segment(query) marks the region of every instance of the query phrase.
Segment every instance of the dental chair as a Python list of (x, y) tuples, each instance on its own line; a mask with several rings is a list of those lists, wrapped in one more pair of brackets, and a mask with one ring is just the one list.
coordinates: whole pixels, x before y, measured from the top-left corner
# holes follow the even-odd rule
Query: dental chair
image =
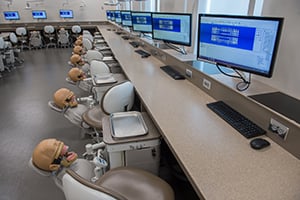
[(96, 60), (92, 60), (90, 66), (90, 75), (93, 80), (92, 81), (93, 85), (92, 90), (93, 95), (96, 102), (100, 102), (105, 92), (114, 84), (122, 82), (126, 80), (128, 80), (123, 73), (111, 73), (110, 68), (104, 62)]
[(41, 49), (43, 46), (43, 42), (42, 37), (40, 31), (32, 31), (30, 32), (29, 43), (30, 49)]
[(24, 60), (20, 58), (20, 54), (21, 50), (18, 45), (18, 39), (15, 33), (13, 32), (12, 31), (9, 35), (10, 40), (12, 45), (12, 47), (14, 54), (15, 60), (18, 64), (22, 64), (24, 61)]
[[(94, 102), (92, 97), (87, 97), (77, 98), (75, 94), (70, 90), (66, 88), (60, 88), (55, 92), (53, 96), (53, 100), (48, 101), (48, 106), (53, 110), (61, 114), (73, 124), (81, 128), (80, 133), (80, 138), (83, 138), (85, 134), (92, 136), (93, 136), (93, 130), (90, 129), (88, 125), (84, 123), (82, 119), (82, 115), (89, 109), (90, 105)], [(94, 139), (98, 140), (98, 137)]]
[(132, 108), (134, 104), (134, 96), (135, 98), (134, 88), (133, 84), (129, 81), (123, 81), (125, 82), (117, 83), (115, 84), (108, 89), (106, 90), (101, 99), (101, 101), (99, 105), (95, 105), (95, 106), (87, 110), (82, 116), (83, 121), (92, 128), (93, 128), (96, 134), (102, 135), (102, 118), (116, 112), (123, 112), (130, 111)]
[(42, 175), (46, 176), (47, 174), (53, 178), (56, 184), (64, 193), (66, 200), (80, 200), (84, 199), (93, 200), (168, 200), (174, 200), (174, 192), (170, 186), (162, 179), (150, 173), (143, 170), (131, 167), (122, 167), (111, 169), (94, 182), (92, 180), (93, 165), (87, 160), (77, 158), (77, 154), (73, 152), (68, 152), (68, 147), (63, 142), (50, 138), (40, 142), (34, 150), (32, 157), (29, 162), (29, 166)]
[(80, 34), (82, 30), (80, 26), (78, 25), (73, 25), (71, 28), (73, 41), (77, 40), (76, 39)]
[(50, 46), (56, 47), (55, 38), (55, 28), (51, 25), (46, 25), (45, 27), (44, 25), (44, 30), (45, 36), (48, 40), (48, 42), (46, 42), (46, 48), (52, 47)]
[(67, 32), (64, 28), (60, 28), (60, 30), (58, 32), (57, 36), (58, 40), (57, 42), (59, 47), (64, 47), (62, 48), (68, 47), (70, 46), (69, 35), (68, 30)]
[(25, 27), (19, 27), (17, 28), (16, 29), (16, 35), (19, 36), (18, 39), (21, 44), (20, 46), (21, 50), (24, 50), (25, 48), (30, 49), (30, 48), (27, 41), (28, 37), (27, 39), (27, 31)]

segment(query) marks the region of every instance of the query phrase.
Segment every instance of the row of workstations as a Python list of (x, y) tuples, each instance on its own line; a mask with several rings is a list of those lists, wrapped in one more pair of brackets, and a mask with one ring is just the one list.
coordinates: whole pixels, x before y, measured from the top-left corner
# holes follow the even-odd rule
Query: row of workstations
[[(252, 100), (248, 95), (263, 92), (269, 92), (275, 89), (253, 81), (251, 87), (245, 92), (239, 92), (234, 87), (236, 81), (232, 78), (209, 75), (197, 70), (187, 62), (183, 62), (189, 55), (182, 55), (171, 50), (164, 50), (156, 48), (149, 39), (139, 38), (132, 39), (140, 42), (140, 47), (150, 53), (149, 57), (143, 58), (135, 52), (135, 48), (119, 35), (111, 33), (116, 29), (115, 25), (103, 25), (97, 27), (107, 42), (126, 75), (134, 85), (142, 103), (143, 109), (148, 112), (200, 198), (212, 200), (216, 199), (276, 199), (295, 200), (300, 198), (300, 168), (299, 153), (294, 150), (294, 142), (299, 143), (299, 136), (295, 136), (299, 129), (299, 125), (270, 109)], [(245, 138), (208, 108), (207, 104), (219, 100), (223, 100), (246, 115), (260, 125), (266, 127), (271, 117), (282, 120), (290, 127), (290, 140), (283, 141), (267, 130), (266, 138), (271, 144), (268, 148), (257, 150), (251, 148), (249, 144), (250, 140)], [(174, 80), (159, 68), (165, 65), (173, 65), (178, 71), (183, 72), (187, 69), (194, 73), (191, 77), (186, 76), (186, 80)], [(209, 90), (202, 84), (204, 79), (212, 84)]]

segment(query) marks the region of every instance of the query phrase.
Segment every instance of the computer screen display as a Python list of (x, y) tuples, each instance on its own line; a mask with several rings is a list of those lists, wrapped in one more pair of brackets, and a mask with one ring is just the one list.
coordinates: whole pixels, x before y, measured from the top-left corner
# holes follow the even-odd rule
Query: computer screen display
[(115, 21), (116, 23), (121, 24), (122, 20), (121, 15), (121, 11), (119, 10), (115, 10), (114, 14), (115, 12)]
[(121, 11), (122, 25), (125, 26), (131, 27), (132, 25), (131, 11)]
[(5, 20), (19, 20), (20, 19), (18, 11), (5, 11), (3, 12)]
[(67, 10), (61, 9), (59, 12), (61, 18), (73, 18), (73, 10)]
[(132, 23), (133, 31), (145, 33), (152, 33), (152, 16), (151, 12), (140, 12), (132, 11), (131, 14), (132, 19)]
[(46, 11), (42, 10), (34, 10), (33, 9), (32, 14), (33, 19), (47, 19)]
[(198, 47), (197, 52), (197, 56), (199, 60), (209, 61), (220, 65), (268, 77), (272, 76), (273, 69), (281, 32), (283, 22), (283, 18), (267, 17), (241, 16), (219, 15), (199, 14)]
[(110, 17), (111, 19), (109, 20), (114, 21), (115, 21), (115, 12), (116, 11), (112, 10), (110, 12)]
[(107, 20), (111, 20), (111, 11), (110, 10), (106, 10), (106, 16)]
[(191, 46), (191, 32), (192, 18), (192, 14), (184, 13), (152, 13), (152, 35), (153, 39), (164, 40), (162, 41), (169, 42), (175, 44), (179, 44), (187, 46)]

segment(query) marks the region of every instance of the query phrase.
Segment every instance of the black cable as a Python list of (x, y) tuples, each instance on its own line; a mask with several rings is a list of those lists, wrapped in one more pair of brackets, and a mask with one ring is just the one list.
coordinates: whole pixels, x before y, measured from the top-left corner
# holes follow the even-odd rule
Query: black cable
[[(238, 76), (229, 74), (225, 72), (220, 68), (219, 64), (216, 63), (216, 65), (218, 69), (221, 73), (225, 75), (233, 78), (237, 78), (242, 80), (243, 81), (236, 84), (236, 89), (239, 91), (244, 91), (248, 89), (250, 85), (251, 81), (251, 75), (249, 72), (249, 80), (247, 81), (241, 74), (238, 70), (234, 69), (233, 69), (236, 73), (237, 75), (238, 73)], [(242, 88), (241, 89), (241, 84), (245, 84), (246, 85)]]

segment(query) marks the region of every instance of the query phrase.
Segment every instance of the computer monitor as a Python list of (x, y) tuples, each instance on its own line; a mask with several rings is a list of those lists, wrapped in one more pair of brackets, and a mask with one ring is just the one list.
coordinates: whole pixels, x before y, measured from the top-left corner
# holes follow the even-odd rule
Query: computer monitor
[(33, 19), (47, 19), (46, 11), (42, 10), (32, 10), (32, 15)]
[(106, 10), (106, 16), (107, 20), (111, 20), (111, 10)]
[(110, 13), (110, 15), (111, 21), (115, 21), (115, 10), (111, 10)]
[(60, 14), (60, 18), (73, 18), (73, 10), (70, 10), (60, 9), (59, 14)]
[(151, 12), (145, 12), (131, 11), (132, 23), (133, 31), (144, 33), (152, 33), (152, 16)]
[(163, 13), (159, 12), (161, 13), (152, 13), (152, 35), (153, 39), (162, 40), (165, 42), (187, 46), (191, 46), (191, 32), (192, 18), (192, 14), (186, 13)]
[(121, 11), (121, 15), (122, 25), (124, 26), (131, 27), (132, 25), (131, 11)]
[(199, 14), (198, 43), (197, 55), (198, 59), (215, 63), (215, 64), (268, 77), (272, 77), (273, 68), (277, 52), (283, 22), (283, 18), (246, 16), (219, 15), (205, 14)]
[(5, 11), (3, 12), (5, 20), (19, 20), (20, 18), (18, 11)]
[(121, 24), (122, 23), (121, 12), (120, 10), (115, 10), (114, 14), (115, 12), (115, 22), (119, 24)]

